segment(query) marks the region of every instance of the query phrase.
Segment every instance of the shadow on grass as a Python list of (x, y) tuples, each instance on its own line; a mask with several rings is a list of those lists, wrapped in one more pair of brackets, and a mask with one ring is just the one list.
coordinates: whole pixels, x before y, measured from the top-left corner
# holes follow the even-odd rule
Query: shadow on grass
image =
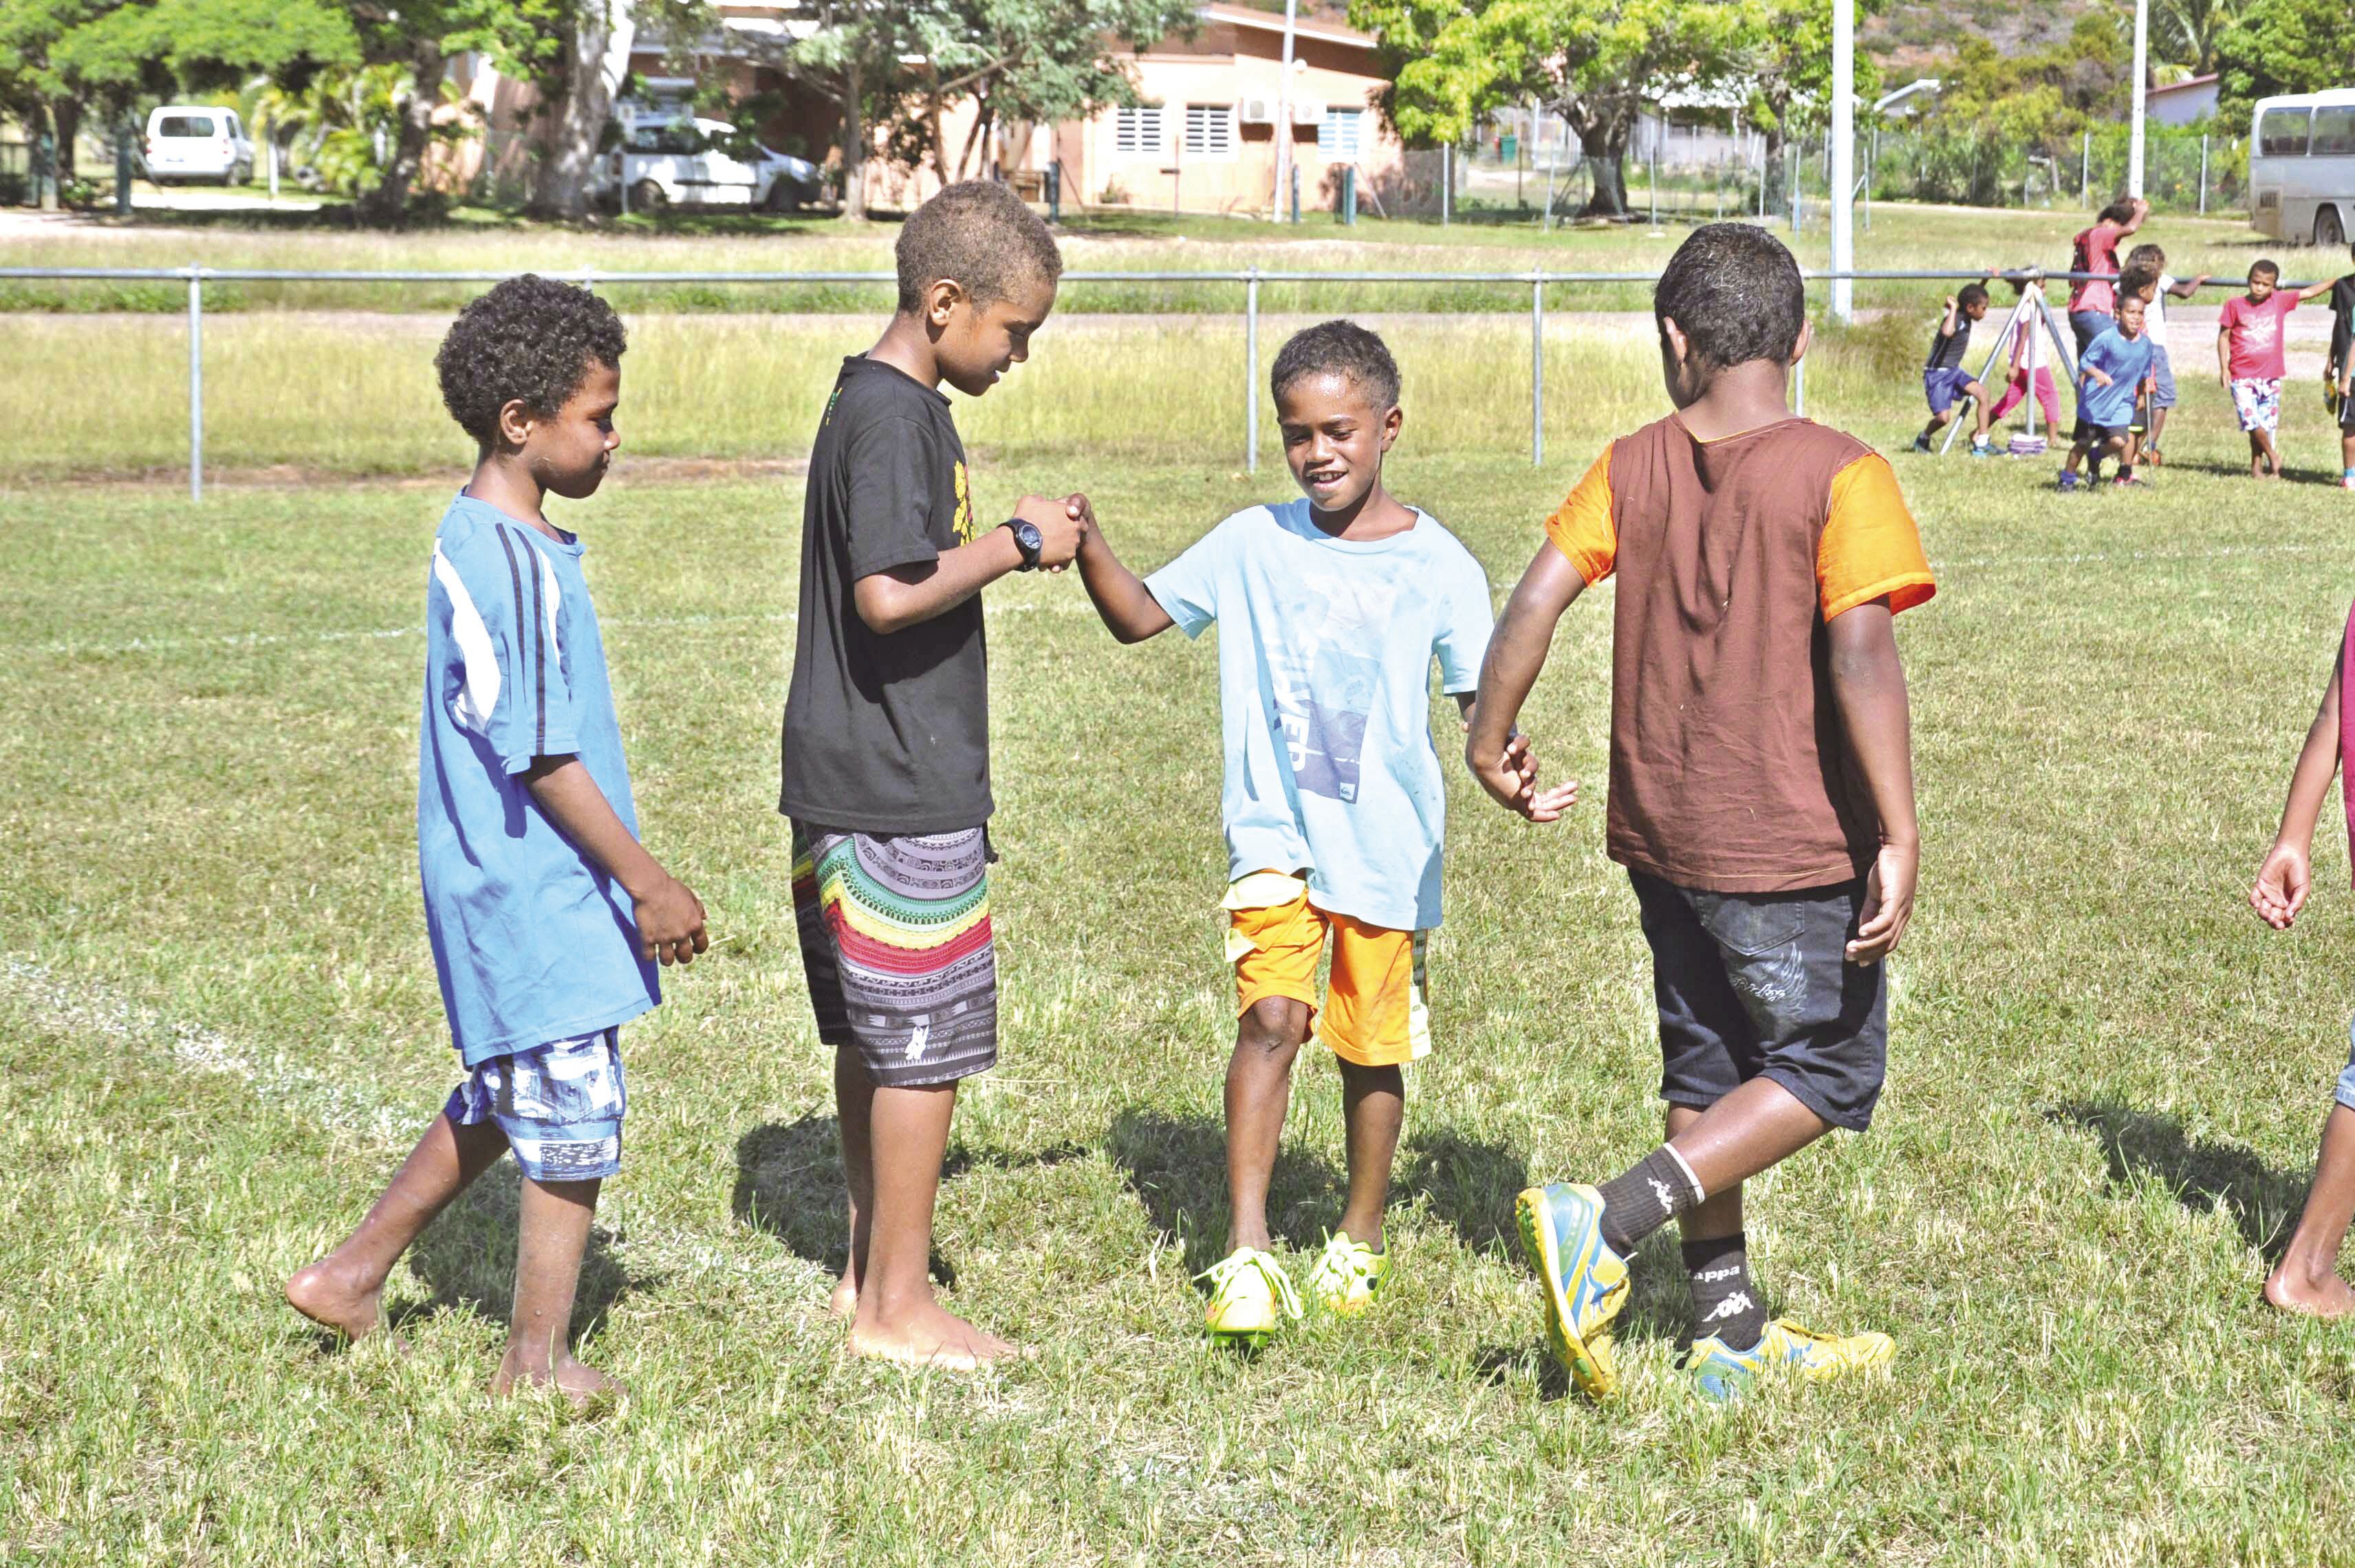
[[(1105, 1147), (1157, 1230), (1181, 1243), (1188, 1273), (1199, 1274), (1227, 1254), (1229, 1229), (1226, 1209), (1225, 1131), (1221, 1122), (1202, 1115), (1178, 1115), (1132, 1107), (1114, 1116)], [(1341, 1176), (1330, 1162), (1288, 1141), (1280, 1147), (1269, 1187), (1268, 1215), (1272, 1235), (1278, 1243), (1304, 1249), (1321, 1244), (1327, 1228), (1337, 1220), (1345, 1191)]]
[[(2237, 463), (2210, 459), (2169, 459), (2156, 471), (2162, 475), (2171, 473), (2195, 473), (2227, 478), (2248, 479), (2248, 466), (2245, 461)], [(2289, 485), (2316, 485), (2335, 488), (2339, 486), (2342, 475), (2339, 473), (2320, 470), (2285, 468), (2279, 482)], [(2267, 481), (2249, 480), (2253, 485), (2264, 485)], [(2065, 456), (2066, 446), (2055, 448)]]
[[(394, 1325), (464, 1307), (503, 1326), (510, 1321), (522, 1175), (512, 1160), (504, 1159), (481, 1177), (427, 1229), (408, 1254), (409, 1266), (432, 1293), (428, 1301), (403, 1308), (394, 1316)], [(608, 1232), (593, 1226), (581, 1266), (572, 1323), (576, 1342), (601, 1328), (613, 1303), (628, 1291), (658, 1285), (660, 1275), (634, 1275), (612, 1253)]]
[(2248, 1244), (2259, 1252), (2269, 1266), (2277, 1262), (2305, 1198), (2307, 1174), (2274, 1169), (2243, 1147), (2188, 1137), (2179, 1119), (2106, 1102), (2078, 1102), (2048, 1110), (2048, 1120), (2093, 1131), (2103, 1147), (2113, 1188), (2128, 1189), (2138, 1178), (2158, 1181), (2183, 1207), (2204, 1212), (2222, 1206)]
[(1518, 1254), (1513, 1204), (1518, 1194), (1531, 1184), (1526, 1159), (1501, 1141), (1471, 1137), (1453, 1128), (1444, 1126), (1410, 1133), (1401, 1151), (1394, 1185), (1400, 1200), (1422, 1200), (1433, 1216), (1450, 1225), (1466, 1250), (1508, 1259)]
[[(848, 1252), (847, 1194), (842, 1169), (838, 1119), (833, 1115), (812, 1114), (790, 1122), (757, 1125), (740, 1137), (731, 1211), (738, 1221), (772, 1233), (793, 1253), (839, 1275), (847, 1264)], [(1052, 1166), (1084, 1157), (1093, 1151), (1068, 1140), (1037, 1151), (975, 1150), (954, 1141), (944, 1157), (942, 1177), (944, 1184), (975, 1168), (1010, 1169), (1032, 1166)], [(956, 1276), (952, 1264), (935, 1250), (931, 1259), (931, 1274), (941, 1285), (953, 1287)]]

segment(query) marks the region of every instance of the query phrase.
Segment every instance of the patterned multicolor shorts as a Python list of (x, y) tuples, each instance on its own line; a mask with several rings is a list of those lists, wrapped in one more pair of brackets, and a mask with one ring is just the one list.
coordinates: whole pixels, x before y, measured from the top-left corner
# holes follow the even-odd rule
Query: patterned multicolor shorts
[(987, 839), (982, 827), (939, 835), (874, 836), (794, 822), (794, 891), (796, 922), (819, 1038), (838, 1050), (855, 1050), (868, 1078), (880, 1086), (905, 1087), (954, 1082), (988, 1070), (996, 1061), (996, 973), (986, 885)]
[(2277, 379), (2233, 379), (2231, 383), (2231, 391), (2241, 430), (2245, 432), (2272, 432), (2278, 431), (2281, 383)]
[(556, 1042), (478, 1062), (451, 1094), (442, 1113), (458, 1126), (495, 1122), (504, 1133), (526, 1177), (541, 1183), (600, 1179), (618, 1174), (626, 1093), (615, 1028), (591, 1035)]

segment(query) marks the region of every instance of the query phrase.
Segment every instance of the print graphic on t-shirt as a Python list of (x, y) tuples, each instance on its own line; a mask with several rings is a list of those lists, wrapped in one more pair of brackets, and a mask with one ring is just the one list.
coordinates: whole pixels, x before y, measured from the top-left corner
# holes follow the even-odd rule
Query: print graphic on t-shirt
[(975, 539), (975, 521), (969, 489), (968, 472), (964, 462), (958, 460), (954, 464), (954, 485), (955, 498), (955, 510), (954, 523), (955, 536), (960, 544), (970, 544)]
[(2242, 320), (2240, 326), (2243, 348), (2253, 355), (2263, 354), (2271, 348), (2279, 334), (2281, 319), (2277, 315), (2250, 315)]
[(1358, 796), (1367, 723), (1381, 683), (1380, 659), (1356, 649), (1379, 644), (1380, 630), (1390, 620), (1398, 597), (1394, 586), (1313, 573), (1301, 581), (1307, 598), (1321, 604), (1322, 618), (1288, 646), (1269, 649), (1273, 698), (1297, 788), (1351, 804)]

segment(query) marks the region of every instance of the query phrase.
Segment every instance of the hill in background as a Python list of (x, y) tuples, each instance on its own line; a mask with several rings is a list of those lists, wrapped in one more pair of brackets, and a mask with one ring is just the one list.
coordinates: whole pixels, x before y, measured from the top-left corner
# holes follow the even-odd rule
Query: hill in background
[(1885, 76), (1923, 74), (1953, 57), (1958, 41), (1965, 37), (1983, 37), (2007, 57), (2037, 51), (2065, 40), (2082, 16), (2115, 10), (2104, 0), (1938, 0), (1935, 4), (1914, 0), (1899, 0), (1881, 14), (1865, 18), (1859, 26), (1861, 46), (1880, 62)]

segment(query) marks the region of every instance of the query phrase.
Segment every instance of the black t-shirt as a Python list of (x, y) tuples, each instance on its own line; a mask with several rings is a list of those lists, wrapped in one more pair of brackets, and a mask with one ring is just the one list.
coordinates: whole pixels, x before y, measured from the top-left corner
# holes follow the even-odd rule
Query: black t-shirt
[(1962, 368), (1971, 335), (1971, 321), (1958, 305), (1955, 317), (1955, 325), (1951, 333), (1946, 331), (1943, 313), (1934, 330), (1934, 336), (1923, 370), (1951, 369)]
[(2328, 359), (2331, 366), (2343, 369), (2349, 364), (2350, 348), (2355, 347), (2355, 273), (2335, 280), (2328, 298), (2333, 322)]
[(894, 835), (958, 831), (983, 825), (994, 810), (988, 775), (986, 662), (981, 599), (977, 594), (943, 615), (884, 635), (870, 629), (855, 609), (854, 584), (864, 577), (933, 560), (975, 536), (964, 455), (945, 397), (895, 368), (861, 356), (846, 359), (815, 440), (806, 485), (795, 656), (783, 721), (781, 811), (793, 817), (846, 830)]

